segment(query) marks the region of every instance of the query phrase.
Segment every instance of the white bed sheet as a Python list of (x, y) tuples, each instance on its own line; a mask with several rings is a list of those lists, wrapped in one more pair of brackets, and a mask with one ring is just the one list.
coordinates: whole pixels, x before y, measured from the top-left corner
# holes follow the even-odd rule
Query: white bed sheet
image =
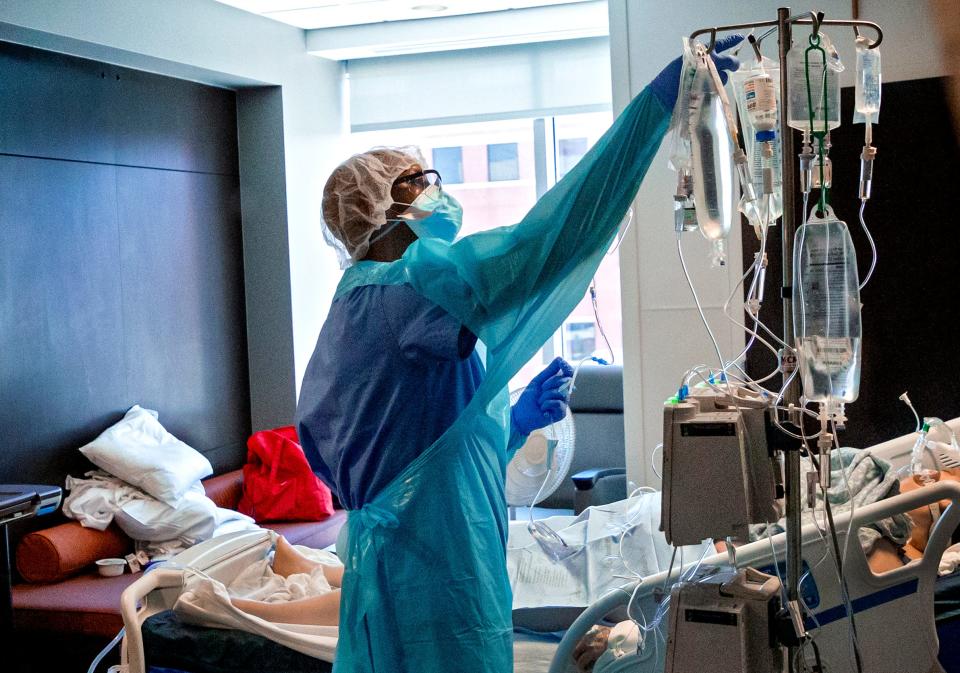
[[(189, 589), (180, 595), (173, 609), (184, 621), (202, 626), (237, 629), (260, 635), (306, 655), (329, 662), (333, 662), (337, 641), (338, 628), (331, 626), (315, 626), (272, 623), (237, 609), (230, 601), (231, 596), (271, 602), (288, 601), (321, 594), (332, 590), (319, 569), (311, 574), (297, 574), (284, 578), (272, 572), (269, 558), (263, 558), (242, 572), (227, 586), (211, 578), (201, 577), (194, 580)], [(296, 546), (297, 550), (320, 563), (337, 564), (336, 557), (327, 552)]]

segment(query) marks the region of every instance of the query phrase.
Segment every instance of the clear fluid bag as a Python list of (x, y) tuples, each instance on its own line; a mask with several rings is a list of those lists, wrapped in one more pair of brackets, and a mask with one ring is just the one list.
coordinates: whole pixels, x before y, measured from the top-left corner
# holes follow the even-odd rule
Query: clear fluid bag
[(696, 218), (695, 202), (693, 197), (692, 152), (690, 138), (690, 94), (696, 75), (697, 64), (689, 38), (685, 37), (682, 42), (683, 59), (677, 101), (673, 110), (669, 129), (670, 137), (670, 150), (669, 167), (677, 173), (677, 186), (674, 196), (674, 225), (677, 232), (696, 230), (698, 226)]
[[(834, 129), (840, 126), (840, 73), (843, 69), (839, 56), (826, 34), (821, 32), (818, 38), (824, 53), (814, 49), (807, 54), (808, 40), (803, 40), (793, 44), (787, 56), (787, 72), (790, 94), (788, 104), (788, 126), (798, 130), (808, 132), (820, 132)], [(811, 128), (811, 101), (813, 108), (813, 125)], [(810, 89), (808, 93), (808, 71)], [(824, 83), (827, 88), (824, 96)]]
[(761, 62), (751, 59), (744, 62), (738, 70), (731, 75), (730, 79), (743, 131), (745, 151), (749, 161), (751, 178), (757, 198), (744, 213), (752, 225), (773, 224), (782, 214), (782, 144), (779, 132), (780, 114), (780, 70), (776, 62), (766, 57)]
[(869, 119), (871, 123), (877, 123), (879, 114), (881, 101), (881, 60), (879, 48), (870, 49), (868, 40), (862, 36), (857, 38), (856, 43), (857, 62), (856, 67), (855, 98), (855, 106), (854, 123), (861, 123)]
[(803, 392), (806, 399), (813, 402), (853, 402), (858, 398), (861, 361), (861, 311), (858, 273), (855, 250), (846, 224), (838, 219), (829, 206), (823, 215), (813, 217), (796, 231), (794, 254), (793, 309), (795, 344), (799, 353)]
[(707, 239), (715, 241), (726, 237), (730, 232), (737, 207), (735, 170), (732, 157), (734, 148), (720, 93), (710, 70), (712, 62), (702, 46), (698, 46), (697, 67), (690, 94), (690, 116), (689, 120), (692, 167), (693, 190), (698, 224), (701, 232)]
[(682, 66), (677, 99), (671, 118), (669, 129), (670, 139), (670, 148), (669, 167), (675, 171), (690, 170), (692, 163), (692, 152), (690, 144), (690, 98), (697, 71), (697, 61), (691, 42), (687, 36), (682, 39)]

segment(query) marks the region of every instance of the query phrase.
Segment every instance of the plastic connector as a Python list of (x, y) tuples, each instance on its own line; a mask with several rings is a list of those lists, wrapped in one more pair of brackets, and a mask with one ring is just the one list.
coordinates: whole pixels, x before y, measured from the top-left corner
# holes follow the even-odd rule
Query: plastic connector
[(800, 169), (800, 183), (802, 194), (808, 194), (812, 191), (813, 185), (813, 162), (816, 156), (805, 147), (803, 152), (799, 155)]
[(738, 148), (734, 155), (733, 159), (738, 173), (742, 194), (740, 205), (741, 212), (745, 209), (746, 205), (755, 201), (757, 197), (749, 166), (747, 162), (747, 158), (742, 149)]
[[(825, 187), (829, 189), (832, 185), (832, 162), (829, 156), (824, 155), (822, 158), (822, 168), (819, 156), (814, 164), (812, 172), (812, 187), (819, 189)], [(822, 180), (821, 177), (821, 170), (822, 172)]]
[(685, 401), (689, 396), (689, 390), (688, 385), (684, 384), (679, 388), (678, 393), (676, 397), (679, 402)]
[(877, 153), (876, 148), (868, 145), (863, 148), (861, 156), (860, 171), (859, 197), (861, 201), (866, 201), (871, 197), (873, 169), (873, 161)]

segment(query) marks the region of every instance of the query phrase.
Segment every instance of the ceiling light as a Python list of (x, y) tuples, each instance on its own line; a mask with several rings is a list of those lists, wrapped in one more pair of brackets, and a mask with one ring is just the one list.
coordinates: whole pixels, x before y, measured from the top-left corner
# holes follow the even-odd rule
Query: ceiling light
[(410, 10), (415, 11), (437, 13), (445, 11), (448, 9), (448, 6), (439, 4), (423, 4), (411, 6)]

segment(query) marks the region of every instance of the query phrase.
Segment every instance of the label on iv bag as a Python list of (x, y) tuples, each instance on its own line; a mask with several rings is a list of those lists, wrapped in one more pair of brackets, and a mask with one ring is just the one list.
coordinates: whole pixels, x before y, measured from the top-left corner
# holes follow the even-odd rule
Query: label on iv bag
[(847, 338), (830, 338), (815, 336), (804, 341), (804, 355), (816, 362), (820, 368), (830, 372), (835, 372), (844, 370), (852, 360), (854, 351), (852, 340)]
[(815, 218), (798, 229), (796, 236), (797, 248), (794, 290), (794, 330), (801, 363), (801, 377), (806, 398), (818, 402), (830, 400), (852, 402), (858, 397), (861, 342), (859, 283), (855, 251), (845, 224), (836, 219), (828, 205), (826, 219)]
[(746, 111), (751, 117), (755, 127), (760, 127), (767, 124), (772, 128), (776, 121), (776, 90), (772, 80), (768, 75), (752, 77), (744, 83), (744, 94)]
[(848, 305), (852, 299), (848, 291), (848, 259), (845, 239), (841, 236), (819, 235), (818, 229), (810, 228), (805, 239), (799, 274), (803, 311), (801, 329), (803, 334), (824, 337), (824, 343), (840, 338), (845, 338), (850, 334), (848, 321), (851, 310), (859, 314), (859, 306), (853, 307)]

